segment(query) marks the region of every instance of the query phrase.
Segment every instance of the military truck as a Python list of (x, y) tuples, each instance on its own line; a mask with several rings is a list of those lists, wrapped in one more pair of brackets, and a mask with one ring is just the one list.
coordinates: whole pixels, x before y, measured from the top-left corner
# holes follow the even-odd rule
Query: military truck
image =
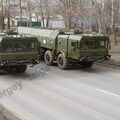
[(17, 35), (7, 35), (4, 33), (0, 33), (0, 69), (3, 69), (8, 71), (13, 70), (15, 70), (17, 72), (22, 73), (26, 71), (28, 63), (29, 64), (31, 64), (31, 66), (39, 63), (38, 54), (38, 48), (37, 50), (38, 44), (37, 46), (38, 42), (38, 41), (36, 37), (28, 37)]
[(58, 67), (61, 69), (68, 69), (71, 63), (72, 64), (79, 64), (83, 66), (84, 67), (90, 68), (93, 64), (94, 62), (101, 61), (109, 60), (110, 59), (109, 50), (109, 37), (104, 35), (96, 34), (69, 34), (61, 33), (60, 31), (56, 30), (51, 30), (32, 28), (27, 28), (19, 27), (18, 30), (19, 33), (22, 34), (32, 35), (37, 37), (39, 41), (40, 45), (39, 50), (39, 54), (43, 55), (44, 57), (44, 59), (47, 65), (52, 65), (54, 61), (57, 61)]

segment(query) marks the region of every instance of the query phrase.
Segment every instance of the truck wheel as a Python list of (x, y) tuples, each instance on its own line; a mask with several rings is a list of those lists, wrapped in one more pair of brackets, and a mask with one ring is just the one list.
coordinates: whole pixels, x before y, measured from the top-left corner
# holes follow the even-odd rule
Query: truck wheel
[(49, 51), (46, 51), (44, 56), (44, 60), (47, 65), (52, 65), (53, 63), (53, 57), (52, 52), (48, 50)]
[(86, 62), (82, 62), (81, 65), (85, 68), (91, 68), (94, 62), (88, 61)]
[(62, 53), (58, 55), (57, 62), (59, 68), (64, 70), (68, 69), (69, 65), (67, 64), (69, 63), (66, 57), (65, 58), (65, 54), (64, 56)]
[(19, 65), (15, 67), (16, 71), (16, 72), (20, 73), (24, 73), (27, 69), (27, 65)]

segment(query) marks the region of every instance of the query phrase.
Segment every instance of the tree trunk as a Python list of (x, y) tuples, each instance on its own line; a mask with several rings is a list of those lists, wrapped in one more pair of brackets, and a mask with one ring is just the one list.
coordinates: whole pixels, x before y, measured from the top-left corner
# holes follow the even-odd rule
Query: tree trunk
[(50, 13), (49, 9), (50, 11), (49, 6), (48, 0), (44, 0), (44, 5), (46, 12), (45, 10), (46, 20), (46, 28), (50, 27), (49, 26), (50, 14)]
[(19, 5), (20, 17), (20, 22), (19, 26), (22, 26), (22, 21), (23, 23), (22, 18), (22, 9), (21, 0), (19, 0)]
[(47, 19), (46, 28), (50, 27), (49, 26), (49, 12), (47, 15)]
[(40, 6), (40, 11), (42, 22), (43, 27), (42, 25), (43, 29), (45, 26), (44, 16), (43, 9), (43, 0), (40, 0), (40, 4), (39, 2)]
[(71, 10), (71, 7), (70, 9), (71, 5), (71, 1), (70, 0), (66, 0), (64, 5), (66, 5), (63, 7), (66, 7), (66, 29), (69, 30), (71, 29), (71, 14), (70, 16), (71, 12), (70, 14)]
[(114, 0), (111, 0), (112, 7), (111, 12), (111, 29), (112, 33), (115, 31), (113, 30), (114, 28), (113, 29), (114, 25)]
[(99, 15), (99, 28), (98, 32), (101, 33), (102, 29), (101, 31), (102, 27), (101, 20), (101, 15)]
[(2, 30), (5, 29), (4, 19), (4, 15), (3, 4), (3, 0), (1, 0), (2, 8), (1, 7), (2, 17)]
[(10, 29), (10, 0), (8, 2), (7, 14), (8, 20), (7, 19), (8, 25), (8, 29)]
[(119, 1), (119, 24), (120, 22), (120, 0)]
[(32, 4), (30, 0), (28, 0), (28, 4), (29, 14), (29, 19), (30, 27), (32, 27), (32, 13), (31, 9), (32, 5), (30, 4)]

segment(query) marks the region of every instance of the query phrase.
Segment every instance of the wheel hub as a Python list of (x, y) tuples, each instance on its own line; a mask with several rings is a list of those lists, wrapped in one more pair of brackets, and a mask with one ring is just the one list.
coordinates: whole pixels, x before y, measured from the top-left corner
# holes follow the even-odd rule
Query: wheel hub
[(60, 65), (63, 65), (63, 59), (61, 58), (59, 58), (59, 61)]

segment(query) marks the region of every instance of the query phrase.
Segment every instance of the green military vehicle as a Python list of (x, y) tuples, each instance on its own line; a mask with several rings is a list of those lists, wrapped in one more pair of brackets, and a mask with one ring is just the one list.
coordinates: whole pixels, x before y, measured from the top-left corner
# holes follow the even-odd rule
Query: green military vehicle
[(25, 36), (21, 37), (20, 35), (7, 35), (4, 33), (0, 33), (0, 69), (9, 70), (13, 69), (14, 70), (17, 72), (21, 73), (26, 71), (28, 63), (29, 64), (34, 65), (38, 63), (39, 63), (38, 56), (38, 48), (37, 50), (38, 44), (37, 46), (38, 42), (38, 41), (36, 37), (23, 37)]
[(94, 62), (108, 60), (110, 59), (109, 50), (109, 37), (107, 36), (102, 35), (82, 34), (71, 34), (61, 33), (60, 31), (56, 30), (51, 30), (32, 28), (27, 28), (19, 27), (18, 30), (19, 33), (22, 34), (32, 35), (37, 37), (40, 43), (39, 54), (42, 54), (47, 65), (52, 65), (54, 61), (57, 61), (58, 67), (61, 69), (67, 69), (70, 65), (71, 64), (79, 64), (83, 66), (84, 67), (88, 67), (88, 68), (92, 66)]

